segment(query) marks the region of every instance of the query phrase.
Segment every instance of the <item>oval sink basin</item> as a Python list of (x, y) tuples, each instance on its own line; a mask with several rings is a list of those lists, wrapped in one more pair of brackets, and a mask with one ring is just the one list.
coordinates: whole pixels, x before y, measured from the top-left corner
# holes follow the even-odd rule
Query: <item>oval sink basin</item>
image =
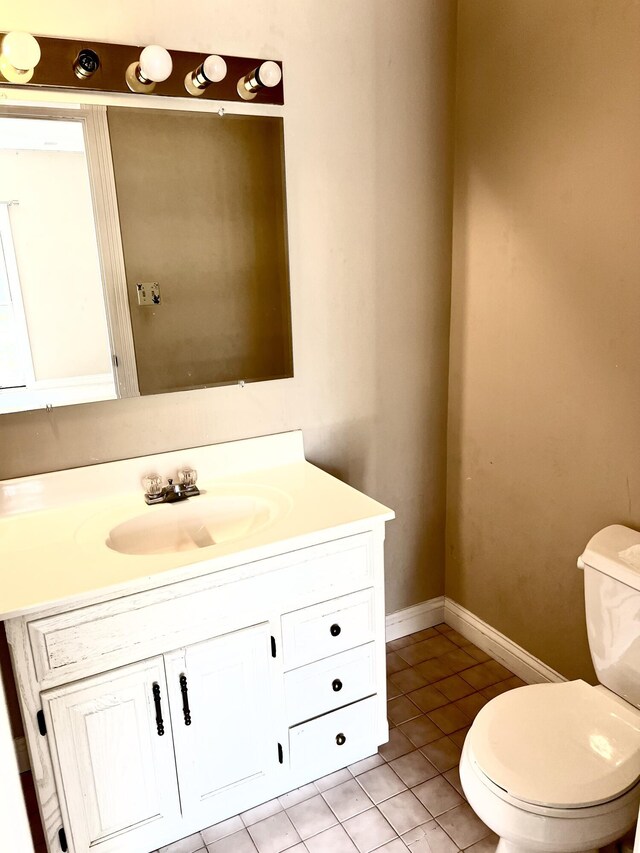
[(180, 502), (152, 506), (142, 514), (119, 524), (110, 530), (106, 542), (108, 547), (123, 554), (148, 555), (188, 551), (244, 538), (270, 525), (281, 513), (280, 502), (265, 496), (236, 494), (208, 495), (203, 494)]

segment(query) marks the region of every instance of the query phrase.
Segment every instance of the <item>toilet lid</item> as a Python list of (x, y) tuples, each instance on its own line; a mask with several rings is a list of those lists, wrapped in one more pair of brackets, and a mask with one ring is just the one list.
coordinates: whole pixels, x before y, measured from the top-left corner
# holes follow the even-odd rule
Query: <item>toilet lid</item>
[(620, 795), (633, 786), (640, 777), (640, 713), (621, 701), (581, 681), (532, 685), (507, 692), (495, 698), (480, 711), (468, 735), (471, 753), (482, 772), (498, 786), (515, 798), (527, 803), (558, 808), (579, 808), (606, 802)]

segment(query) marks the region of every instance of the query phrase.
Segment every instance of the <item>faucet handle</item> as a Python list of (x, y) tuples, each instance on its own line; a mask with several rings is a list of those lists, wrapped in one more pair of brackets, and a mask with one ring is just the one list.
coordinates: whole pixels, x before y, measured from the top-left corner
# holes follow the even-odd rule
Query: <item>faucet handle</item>
[(180, 484), (187, 488), (191, 488), (195, 487), (197, 480), (197, 470), (189, 467), (185, 467), (177, 471), (177, 479)]
[(162, 477), (156, 473), (152, 473), (142, 477), (142, 484), (146, 494), (153, 497), (161, 494), (162, 490)]

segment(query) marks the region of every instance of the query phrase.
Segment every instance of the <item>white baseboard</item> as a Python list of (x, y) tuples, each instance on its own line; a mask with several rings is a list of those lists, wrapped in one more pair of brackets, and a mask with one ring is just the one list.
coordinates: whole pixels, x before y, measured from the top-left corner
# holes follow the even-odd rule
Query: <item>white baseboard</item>
[(18, 767), (19, 773), (25, 772), (31, 769), (29, 757), (25, 737), (16, 737), (14, 740), (14, 745)]
[(527, 683), (559, 682), (567, 680), (565, 678), (465, 608), (447, 597), (444, 606), (444, 621), (492, 657), (501, 663)]
[(444, 595), (390, 614), (386, 615), (386, 638), (387, 642), (444, 622)]
[(386, 636), (387, 642), (444, 622), (468, 639), (492, 657), (500, 662), (527, 683), (558, 682), (566, 680), (562, 676), (468, 610), (448, 597), (440, 596), (390, 614), (386, 615)]

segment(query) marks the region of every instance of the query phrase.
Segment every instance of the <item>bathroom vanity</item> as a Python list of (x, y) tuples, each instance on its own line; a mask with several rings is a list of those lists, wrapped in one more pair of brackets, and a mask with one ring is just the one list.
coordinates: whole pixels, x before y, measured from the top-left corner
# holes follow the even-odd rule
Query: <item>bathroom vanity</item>
[[(105, 464), (0, 483), (0, 539), (3, 551), (0, 613), (6, 624), (40, 809), (50, 851), (141, 853), (155, 849), (374, 753), (388, 737), (385, 688), (383, 543), (385, 521), (394, 517), (391, 511), (305, 461), (301, 433), (295, 432)], [(174, 505), (145, 506), (140, 478), (153, 471), (170, 477), (184, 464), (198, 469), (201, 495)]]

